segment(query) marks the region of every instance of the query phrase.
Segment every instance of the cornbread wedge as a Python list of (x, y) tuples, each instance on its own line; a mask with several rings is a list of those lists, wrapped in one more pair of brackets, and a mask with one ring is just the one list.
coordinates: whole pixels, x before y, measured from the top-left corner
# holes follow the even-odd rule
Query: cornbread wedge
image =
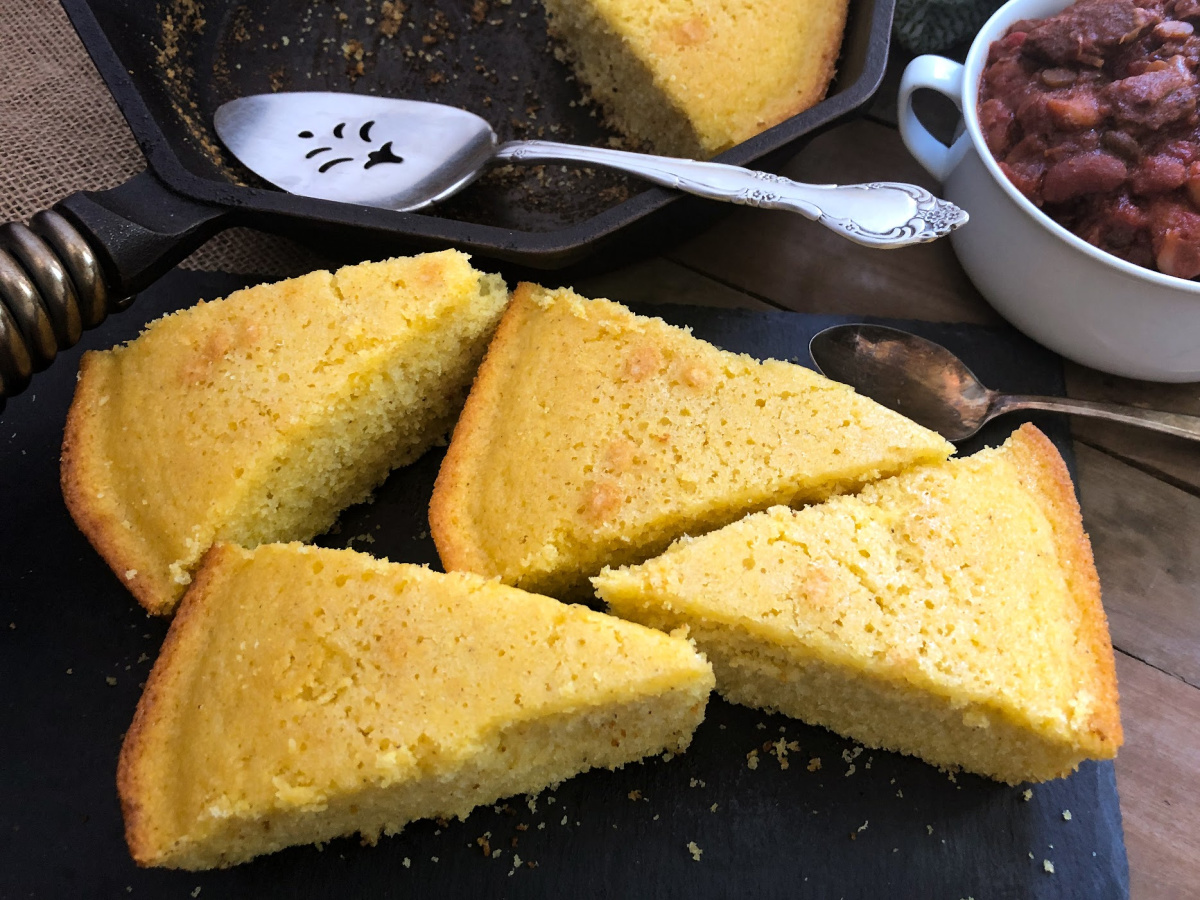
[(387, 563), (356, 552), (295, 545), (262, 545), (253, 551), (219, 543), (211, 549), (176, 615), (121, 750), (118, 782), (130, 851), (139, 865), (194, 869), (228, 866), (281, 848), (359, 832), (370, 842), (418, 818), (466, 816), (474, 806), (516, 793), (533, 792), (595, 766), (615, 768), (649, 754), (685, 749), (702, 718), (713, 683), (711, 668), (686, 640), (469, 575), (435, 573), (423, 567)]
[(218, 539), (250, 546), (274, 540), (306, 540), (328, 528), (342, 508), (365, 499), (393, 468), (411, 462), (450, 429), (508, 297), (502, 279), (473, 270), (464, 254), (449, 251), (349, 267), (241, 290), (220, 301), (200, 304), (151, 323), (137, 340), (103, 353), (86, 353), (66, 428), (62, 460), (62, 485), (68, 507), (80, 528), (144, 607), (155, 614), (171, 613), (205, 550)]
[(772, 508), (699, 539), (678, 543), (662, 556), (637, 567), (604, 571), (593, 583), (617, 615), (666, 630), (684, 625), (715, 665), (719, 692), (734, 702), (783, 712), (878, 748), (898, 750), (940, 766), (958, 767), (1005, 782), (1041, 781), (1069, 774), (1084, 759), (1111, 759), (1122, 742), (1113, 654), (1090, 548), (1066, 468), (1052, 444), (1034, 427), (1026, 424), (999, 448), (915, 470), (805, 510)]
[(636, 142), (648, 142), (660, 153), (706, 159), (821, 101), (832, 78), (846, 19), (848, 0), (680, 0), (668, 3), (651, 0), (543, 0), (551, 34), (560, 39), (558, 55), (572, 62), (581, 81), (604, 110), (610, 123)]
[(445, 569), (474, 572), (531, 590), (562, 597), (591, 596), (586, 579), (605, 566), (641, 561), (662, 552), (679, 535), (706, 532), (773, 504), (812, 502), (921, 463), (943, 460), (953, 449), (943, 438), (803, 367), (723, 351), (659, 320), (638, 316), (616, 303), (521, 284), (516, 291), (474, 385), (437, 480), (430, 511), (431, 530)]

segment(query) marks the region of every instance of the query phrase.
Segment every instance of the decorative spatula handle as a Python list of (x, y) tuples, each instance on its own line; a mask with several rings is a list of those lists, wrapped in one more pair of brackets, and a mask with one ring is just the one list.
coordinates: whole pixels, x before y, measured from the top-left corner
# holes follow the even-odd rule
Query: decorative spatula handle
[(860, 244), (870, 247), (888, 249), (936, 240), (968, 221), (967, 213), (916, 185), (886, 182), (838, 186), (803, 184), (777, 175), (724, 164), (541, 141), (522, 141), (505, 143), (498, 148), (493, 159), (508, 162), (571, 161), (620, 169), (659, 185), (716, 200), (762, 208), (794, 211)]

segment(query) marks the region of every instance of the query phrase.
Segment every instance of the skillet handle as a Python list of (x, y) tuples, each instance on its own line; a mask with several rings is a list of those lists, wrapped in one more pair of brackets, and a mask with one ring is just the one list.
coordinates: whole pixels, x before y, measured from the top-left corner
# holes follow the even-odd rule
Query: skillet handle
[(27, 387), (33, 374), (50, 366), (59, 351), (75, 345), (84, 330), (98, 326), (110, 313), (127, 309), (134, 296), (229, 223), (230, 210), (195, 202), (171, 191), (146, 170), (125, 183), (105, 192), (77, 192), (32, 217), (28, 226), (14, 221), (0, 226), (0, 406)]

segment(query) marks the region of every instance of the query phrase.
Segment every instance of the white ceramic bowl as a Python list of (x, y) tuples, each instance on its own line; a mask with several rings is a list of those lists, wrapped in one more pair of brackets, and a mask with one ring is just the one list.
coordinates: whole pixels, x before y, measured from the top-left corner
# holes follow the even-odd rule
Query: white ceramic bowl
[[(936, 56), (919, 56), (908, 65), (902, 79), (899, 98), (899, 130), (908, 149), (929, 172), (943, 182), (945, 198), (969, 211), (971, 221), (950, 236), (958, 258), (976, 287), (1001, 314), (1025, 334), (1072, 360), (1116, 375), (1165, 382), (1200, 381), (1200, 283), (1158, 273), (1124, 261), (1085, 242), (1046, 216), (1012, 185), (999, 168), (982, 138), (977, 111), (978, 86), (990, 45), (1018, 20), (1045, 18), (1070, 5), (1070, 0), (1010, 0), (989, 19), (974, 41), (964, 65)], [(950, 148), (939, 142), (918, 122), (912, 107), (912, 92), (927, 87), (949, 96), (963, 112), (964, 131)]]

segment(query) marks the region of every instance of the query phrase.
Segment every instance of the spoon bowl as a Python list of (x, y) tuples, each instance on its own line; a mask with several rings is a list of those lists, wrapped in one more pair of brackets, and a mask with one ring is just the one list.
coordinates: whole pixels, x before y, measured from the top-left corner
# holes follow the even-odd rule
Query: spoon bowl
[(857, 324), (829, 328), (815, 335), (810, 343), (810, 354), (822, 373), (834, 380), (851, 385), (860, 393), (941, 434), (949, 440), (963, 440), (975, 434), (987, 420), (995, 396), (959, 358), (940, 345), (909, 333), (879, 325)]
[(989, 420), (1007, 412), (1025, 409), (1040, 410), (1088, 416), (1138, 426), (1192, 440), (1200, 440), (1200, 417), (1067, 398), (1006, 394), (987, 388), (959, 358), (942, 346), (915, 335), (890, 327), (867, 324), (853, 324), (830, 327), (815, 335), (810, 342), (810, 354), (818, 369), (827, 377), (853, 387), (858, 392), (955, 442), (974, 436)]

